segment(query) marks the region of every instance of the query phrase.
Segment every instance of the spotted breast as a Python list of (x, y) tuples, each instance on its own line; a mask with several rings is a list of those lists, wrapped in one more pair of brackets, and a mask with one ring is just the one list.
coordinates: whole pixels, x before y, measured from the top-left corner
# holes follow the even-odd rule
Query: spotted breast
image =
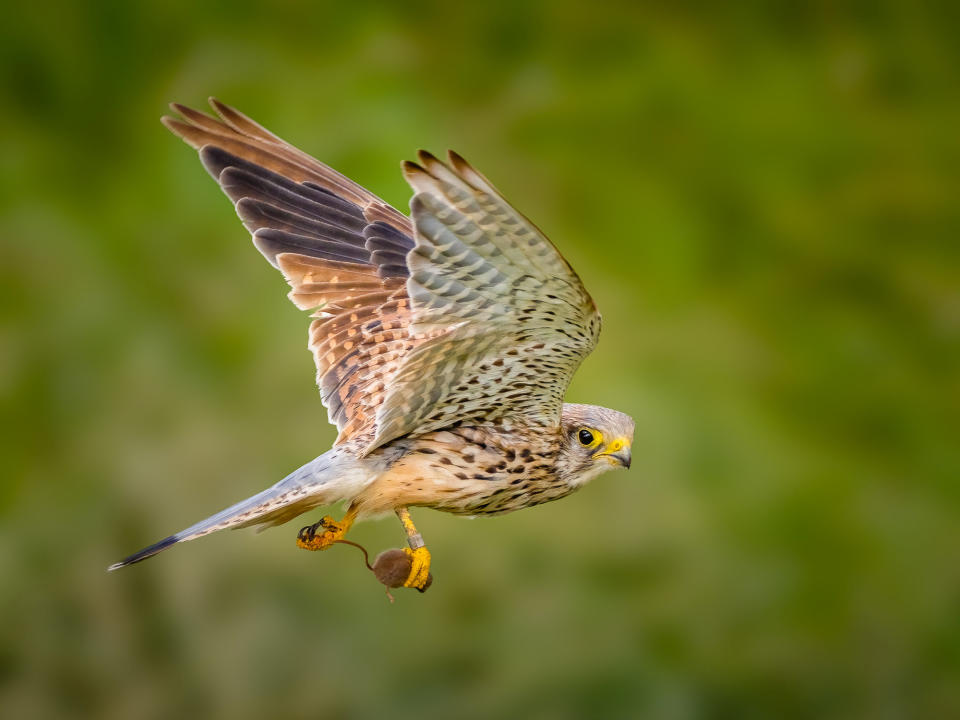
[(388, 513), (398, 504), (428, 507), (462, 515), (497, 515), (560, 498), (577, 488), (567, 483), (557, 471), (556, 460), (560, 451), (561, 437), (556, 431), (543, 428), (538, 432), (513, 432), (487, 427), (462, 427), (432, 433), (410, 440), (406, 451), (397, 462), (366, 489), (359, 499), (361, 515)]

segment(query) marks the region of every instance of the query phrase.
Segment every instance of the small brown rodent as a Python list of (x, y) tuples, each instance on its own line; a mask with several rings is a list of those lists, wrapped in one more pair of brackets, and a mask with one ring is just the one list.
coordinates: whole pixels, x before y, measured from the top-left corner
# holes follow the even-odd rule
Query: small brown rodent
[[(405, 549), (394, 548), (383, 551), (379, 554), (371, 566), (367, 550), (361, 545), (349, 540), (340, 539), (334, 542), (356, 547), (363, 553), (365, 565), (387, 589), (387, 595), (391, 602), (395, 601), (389, 590), (393, 588), (401, 588), (410, 574), (412, 566), (412, 560)], [(416, 588), (421, 593), (425, 592), (432, 584), (434, 576), (430, 572), (423, 588)]]
[[(375, 559), (371, 568), (378, 580), (388, 588), (401, 588), (409, 576), (412, 565), (410, 556), (402, 549), (393, 548), (381, 552)], [(422, 593), (432, 584), (433, 578), (431, 573), (422, 589), (417, 589)]]

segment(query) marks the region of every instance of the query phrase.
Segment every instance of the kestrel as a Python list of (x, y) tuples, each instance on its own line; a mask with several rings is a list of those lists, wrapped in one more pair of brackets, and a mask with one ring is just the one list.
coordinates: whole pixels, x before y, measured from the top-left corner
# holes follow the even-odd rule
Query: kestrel
[(110, 571), (146, 559), (175, 544), (228, 528), (279, 525), (315, 507), (349, 502), (342, 521), (327, 516), (297, 534), (298, 547), (321, 551), (341, 539), (356, 520), (396, 512), (406, 531), (411, 568), (405, 587), (424, 588), (431, 557), (407, 510), (415, 505), (468, 516), (501, 514), (564, 497), (607, 470), (630, 467), (634, 421), (626, 414), (601, 407), (562, 402), (573, 373), (597, 342), (602, 319), (576, 273), (539, 229), (512, 207), (483, 175), (452, 151), (446, 163), (421, 150), (418, 163), (403, 162), (402, 172), (414, 191), (409, 218), (353, 182), (274, 135), (234, 109), (211, 98), (217, 118), (174, 103), (179, 118), (163, 117), (164, 125), (198, 151), (203, 164), (234, 204), (256, 247), (291, 285), (290, 299), (300, 310), (313, 310), (309, 336), (321, 397), (339, 434), (332, 448), (269, 488), (111, 565)]

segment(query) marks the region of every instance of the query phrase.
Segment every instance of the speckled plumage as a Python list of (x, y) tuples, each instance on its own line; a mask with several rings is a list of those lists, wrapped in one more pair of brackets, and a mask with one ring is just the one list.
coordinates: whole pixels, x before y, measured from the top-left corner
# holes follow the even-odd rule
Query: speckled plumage
[(321, 397), (339, 433), (335, 447), (270, 488), (112, 566), (140, 561), (175, 543), (231, 527), (278, 524), (319, 505), (348, 500), (351, 509), (342, 527), (327, 518), (334, 535), (344, 533), (353, 519), (401, 510), (411, 539), (415, 531), (404, 508), (417, 505), (465, 515), (499, 514), (563, 497), (603, 471), (629, 464), (634, 422), (622, 412), (562, 402), (573, 373), (597, 342), (601, 318), (579, 278), (549, 240), (461, 157), (450, 152), (448, 164), (421, 150), (418, 163), (405, 162), (402, 171), (414, 191), (409, 219), (368, 191), (293, 147), (233, 109), (213, 100), (217, 118), (174, 104), (182, 119), (164, 118), (165, 125), (199, 151), (202, 162), (231, 200), (261, 253), (282, 272), (292, 289), (288, 296), (298, 308), (313, 311), (309, 334)]

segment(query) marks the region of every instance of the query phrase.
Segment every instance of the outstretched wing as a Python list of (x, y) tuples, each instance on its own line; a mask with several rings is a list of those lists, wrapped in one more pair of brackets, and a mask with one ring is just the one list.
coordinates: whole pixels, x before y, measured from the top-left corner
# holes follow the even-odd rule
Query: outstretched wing
[(405, 176), (416, 192), (411, 204), (415, 223), (352, 181), (288, 144), (237, 111), (212, 99), (217, 118), (174, 104), (182, 119), (164, 117), (165, 125), (199, 151), (203, 163), (235, 205), (257, 248), (283, 273), (293, 289), (288, 296), (301, 309), (314, 309), (309, 345), (314, 354), (321, 397), (339, 431), (338, 443), (363, 438), (367, 452), (402, 435), (423, 433), (457, 424), (496, 422), (556, 427), (564, 393), (576, 368), (596, 344), (601, 317), (575, 273), (544, 235), (505, 201), (487, 180), (453, 152), (448, 166), (424, 152), (420, 164), (405, 163)]
[(601, 326), (599, 312), (574, 271), (551, 243), (534, 225), (515, 210), (480, 173), (454, 152), (449, 154), (450, 166), (422, 151), (419, 164), (405, 163), (403, 172), (416, 193), (411, 203), (416, 232), (416, 247), (406, 258), (411, 274), (406, 283), (413, 311), (409, 331), (418, 341), (402, 359), (377, 413), (377, 433), (371, 448), (408, 433), (422, 433), (460, 423), (497, 421), (555, 428), (559, 423), (563, 397), (575, 370), (596, 344)]
[(234, 109), (211, 98), (218, 119), (180, 105), (171, 105), (183, 118), (164, 117), (163, 124), (199, 151), (203, 164), (232, 201), (261, 254), (282, 271), (292, 288), (289, 297), (300, 309), (315, 309), (309, 333), (309, 346), (316, 360), (318, 385), (330, 419), (340, 431), (338, 442), (375, 433), (376, 409), (383, 400), (387, 382), (396, 370), (398, 360), (414, 343), (407, 330), (410, 314), (405, 281), (409, 274), (404, 257), (414, 245), (411, 220), (353, 182), (280, 139)]

